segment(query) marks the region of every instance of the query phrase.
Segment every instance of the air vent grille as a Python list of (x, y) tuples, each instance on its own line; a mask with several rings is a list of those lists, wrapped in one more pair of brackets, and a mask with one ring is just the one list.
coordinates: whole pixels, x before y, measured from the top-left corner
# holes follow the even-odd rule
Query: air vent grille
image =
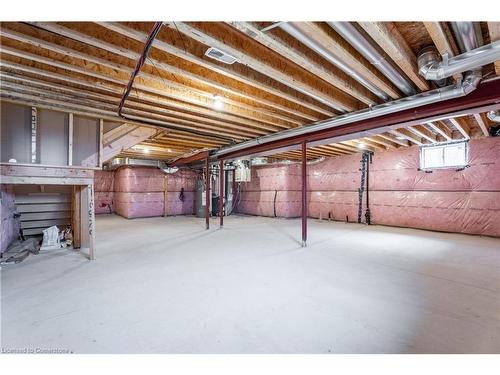
[(205, 55), (211, 58), (222, 62), (226, 64), (232, 64), (238, 60), (233, 56), (216, 48), (212, 47), (211, 47), (206, 51)]

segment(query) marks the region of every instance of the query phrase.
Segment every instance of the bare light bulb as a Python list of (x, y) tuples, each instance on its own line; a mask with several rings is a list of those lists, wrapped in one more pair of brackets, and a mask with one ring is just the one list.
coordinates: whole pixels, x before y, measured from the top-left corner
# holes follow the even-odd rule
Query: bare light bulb
[(216, 110), (222, 110), (224, 106), (224, 104), (220, 95), (215, 94), (213, 98), (213, 105)]

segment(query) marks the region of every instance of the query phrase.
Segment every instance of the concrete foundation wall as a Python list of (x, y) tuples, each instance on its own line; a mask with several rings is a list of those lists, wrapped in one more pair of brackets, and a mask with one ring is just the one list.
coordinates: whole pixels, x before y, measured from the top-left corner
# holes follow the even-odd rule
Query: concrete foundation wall
[[(427, 173), (419, 170), (419, 147), (401, 148), (383, 152), (376, 152), (370, 165), (370, 204), (372, 223), (453, 232), (488, 235), (500, 237), (500, 138), (491, 137), (469, 141), (469, 166), (463, 170), (443, 169)], [(360, 153), (327, 159), (321, 162), (308, 165), (308, 216), (345, 221), (356, 221), (358, 210), (358, 190), (360, 186)], [(297, 217), (301, 215), (300, 193), (301, 187), (300, 164), (252, 167), (252, 182), (241, 184), (241, 191), (237, 206), (238, 212), (253, 215), (287, 217)], [(364, 218), (366, 194), (363, 198), (363, 222)]]

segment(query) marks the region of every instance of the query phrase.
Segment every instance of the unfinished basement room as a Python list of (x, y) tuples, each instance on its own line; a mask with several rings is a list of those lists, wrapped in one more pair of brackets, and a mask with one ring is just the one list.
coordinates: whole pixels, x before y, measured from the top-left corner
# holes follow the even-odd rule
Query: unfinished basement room
[[(327, 21), (335, 13), (324, 13), (323, 21), (222, 21), (66, 22), (30, 21), (1, 23), (1, 353), (194, 354), (397, 354), (500, 353), (500, 21)], [(170, 17), (168, 11), (153, 17)]]

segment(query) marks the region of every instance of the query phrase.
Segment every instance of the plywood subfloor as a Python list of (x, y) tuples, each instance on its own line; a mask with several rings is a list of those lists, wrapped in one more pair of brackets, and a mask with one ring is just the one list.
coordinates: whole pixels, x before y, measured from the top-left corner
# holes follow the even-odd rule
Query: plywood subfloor
[(204, 220), (190, 217), (155, 218), (128, 220), (112, 215), (97, 217), (97, 261), (89, 262), (79, 253), (62, 251), (30, 257), (22, 263), (2, 269), (2, 348), (66, 349), (78, 353), (439, 353), (500, 352), (500, 239), (397, 228), (311, 221), (309, 248), (299, 247), (300, 221), (238, 216), (226, 218), (224, 230), (219, 230), (214, 219), (211, 231), (204, 231)]

